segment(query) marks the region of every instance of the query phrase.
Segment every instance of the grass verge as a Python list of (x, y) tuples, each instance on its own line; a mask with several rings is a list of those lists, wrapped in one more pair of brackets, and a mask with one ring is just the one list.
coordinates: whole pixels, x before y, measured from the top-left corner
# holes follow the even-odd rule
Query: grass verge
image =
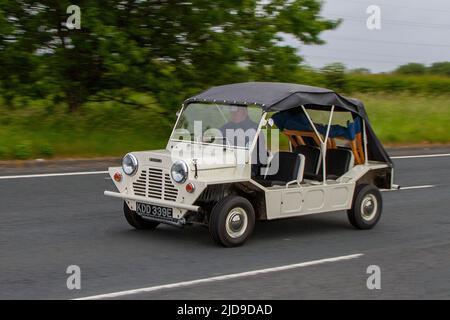
[[(9, 110), (0, 106), (0, 159), (21, 159), (120, 156), (129, 151), (164, 148), (176, 115), (167, 112), (151, 101), (145, 107), (137, 109), (112, 102), (86, 104), (78, 114), (67, 114), (64, 107), (48, 107), (45, 101), (36, 101), (32, 106), (14, 110)], [(432, 96), (426, 95), (392, 94), (372, 93), (370, 94), (355, 94), (351, 95), (362, 100), (366, 105), (370, 120), (378, 136), (384, 143), (393, 145), (431, 143), (450, 143), (450, 95)]]

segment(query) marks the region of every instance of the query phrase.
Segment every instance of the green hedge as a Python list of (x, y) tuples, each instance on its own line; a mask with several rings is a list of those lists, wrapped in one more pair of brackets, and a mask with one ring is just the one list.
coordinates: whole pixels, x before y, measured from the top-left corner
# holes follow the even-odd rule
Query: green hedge
[(341, 93), (367, 92), (374, 93), (378, 92), (395, 93), (422, 94), (442, 95), (450, 93), (450, 77), (429, 75), (417, 76), (401, 75), (392, 73), (390, 74), (363, 74), (347, 72), (343, 69), (336, 68), (335, 70), (331, 69), (324, 72), (310, 69), (303, 69), (297, 72), (295, 78), (298, 83), (329, 88)]
[(396, 93), (405, 92), (412, 93), (441, 95), (450, 93), (450, 77), (426, 76), (406, 76), (386, 74), (363, 75), (353, 74), (349, 74), (345, 76), (346, 84), (346, 92), (385, 92)]

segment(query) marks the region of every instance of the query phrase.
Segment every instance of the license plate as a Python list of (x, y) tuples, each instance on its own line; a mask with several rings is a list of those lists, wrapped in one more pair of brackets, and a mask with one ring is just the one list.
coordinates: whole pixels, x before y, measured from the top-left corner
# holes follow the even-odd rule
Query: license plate
[(154, 218), (168, 220), (173, 221), (173, 212), (172, 208), (164, 207), (159, 206), (150, 204), (142, 203), (136, 203), (136, 213), (143, 217)]

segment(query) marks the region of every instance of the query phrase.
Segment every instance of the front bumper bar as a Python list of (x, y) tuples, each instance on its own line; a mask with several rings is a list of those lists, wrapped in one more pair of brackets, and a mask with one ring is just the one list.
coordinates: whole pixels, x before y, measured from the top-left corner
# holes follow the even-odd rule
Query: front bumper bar
[(141, 202), (151, 204), (163, 206), (176, 208), (186, 210), (197, 212), (200, 210), (200, 207), (198, 206), (186, 204), (160, 199), (149, 198), (141, 196), (131, 195), (121, 193), (117, 192), (108, 191), (104, 191), (104, 195), (112, 197), (120, 198), (124, 200), (129, 200)]

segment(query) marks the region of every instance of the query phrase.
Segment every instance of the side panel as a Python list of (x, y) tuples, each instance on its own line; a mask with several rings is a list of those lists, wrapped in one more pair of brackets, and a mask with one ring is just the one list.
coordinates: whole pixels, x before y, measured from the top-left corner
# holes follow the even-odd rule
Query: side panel
[(293, 214), (302, 210), (304, 201), (302, 192), (296, 188), (294, 189), (288, 189), (285, 191), (281, 192), (281, 213), (282, 215), (286, 215)]
[(294, 187), (271, 190), (266, 191), (267, 220), (288, 217), (300, 216), (317, 213), (344, 210), (350, 209), (352, 203), (353, 195), (355, 187), (355, 183), (335, 183), (335, 184), (301, 187)]

